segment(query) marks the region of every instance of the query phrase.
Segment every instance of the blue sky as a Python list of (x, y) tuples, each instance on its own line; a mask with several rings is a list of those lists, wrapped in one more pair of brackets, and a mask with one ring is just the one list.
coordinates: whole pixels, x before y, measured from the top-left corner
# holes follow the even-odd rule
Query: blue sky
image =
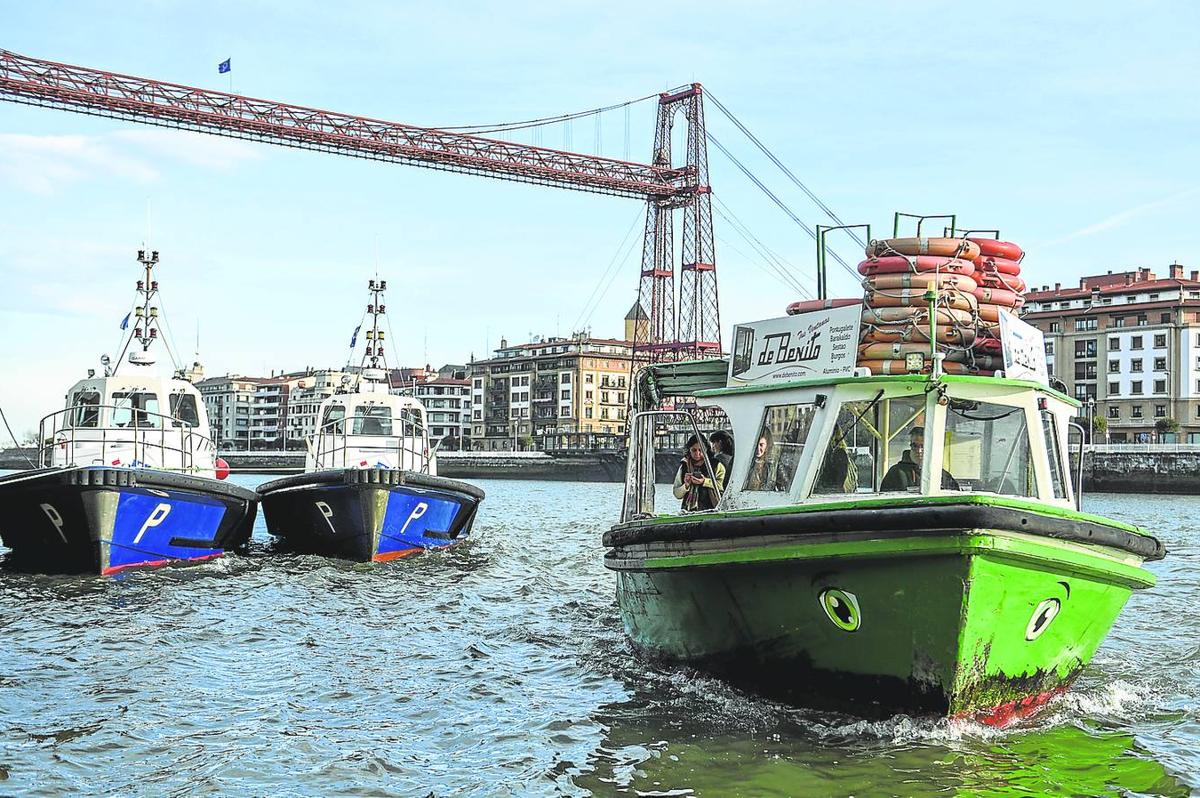
[[(1030, 283), (1074, 282), (1084, 273), (1181, 262), (1200, 269), (1194, 221), (1200, 208), (1197, 148), (1200, 7), (1190, 4), (1013, 3), (991, 9), (951, 2), (493, 4), (174, 2), (5, 4), (1, 47), (26, 55), (216, 89), (229, 87), (216, 64), (231, 57), (237, 93), (421, 125), (486, 124), (594, 108), (699, 80), (729, 107), (844, 220), (890, 228), (892, 212), (955, 212), (968, 227), (997, 227), (1026, 248)], [(640, 237), (640, 202), (311, 153), (0, 103), (0, 370), (0, 403), (19, 434), (60, 404), (65, 388), (116, 346), (136, 275), (134, 253), (146, 236), (162, 254), (163, 303), (179, 348), (190, 358), (199, 324), (201, 358), (211, 374), (340, 365), (375, 271), (387, 279), (397, 358), (405, 364), (456, 362), (485, 355), (502, 337), (563, 334), (585, 321), (597, 335), (615, 335), (636, 294), (639, 246), (621, 246), (631, 228)], [(776, 316), (797, 293), (767, 269), (735, 231), (717, 218), (717, 263), (725, 337), (734, 321)], [(713, 191), (811, 287), (815, 256), (811, 240), (713, 149), (710, 154)], [(708, 128), (810, 224), (828, 221), (710, 106)], [(654, 131), (651, 103), (631, 109), (631, 157), (647, 161)], [(599, 144), (606, 156), (624, 156), (624, 114), (603, 117)], [(569, 130), (573, 149), (592, 152), (598, 143), (593, 121)], [(834, 270), (833, 292), (849, 296), (859, 290), (847, 274)], [(562, 147), (567, 133), (558, 125), (539, 134), (546, 145)], [(616, 258), (611, 283), (599, 280)], [(586, 312), (593, 290), (604, 298)]]

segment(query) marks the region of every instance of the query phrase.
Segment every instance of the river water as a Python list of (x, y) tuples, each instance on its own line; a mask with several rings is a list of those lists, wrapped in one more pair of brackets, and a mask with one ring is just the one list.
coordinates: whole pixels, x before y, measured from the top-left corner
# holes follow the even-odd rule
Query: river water
[(1001, 732), (969, 722), (897, 717), (877, 722), (783, 706), (748, 695), (688, 670), (647, 664), (630, 653), (616, 611), (613, 576), (602, 567), (601, 535), (620, 510), (620, 485), (479, 480), (488, 494), (472, 542), (451, 551), (378, 566), (273, 553), (260, 518), (251, 553), (194, 566), (161, 568), (104, 578), (0, 574), (0, 795), (481, 795), (779, 796), (970, 795), (1189, 795), (1200, 782), (1200, 620), (1195, 609), (1200, 560), (1192, 519), (1200, 517), (1200, 498), (1096, 495), (1085, 498), (1085, 509), (1145, 525), (1168, 544), (1169, 558), (1153, 565), (1159, 586), (1135, 595), (1093, 663), (1074, 689), (1033, 720)]

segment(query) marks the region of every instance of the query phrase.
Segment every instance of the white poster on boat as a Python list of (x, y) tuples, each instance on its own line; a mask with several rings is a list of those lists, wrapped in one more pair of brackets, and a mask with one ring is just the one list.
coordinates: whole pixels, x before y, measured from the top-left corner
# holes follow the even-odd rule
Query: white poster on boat
[(1046, 360), (1044, 336), (1041, 330), (1008, 313), (1001, 313), (999, 316), (1005, 375), (1010, 378), (1034, 381), (1049, 386), (1049, 378)]
[(852, 376), (855, 370), (861, 309), (860, 303), (848, 306), (759, 321), (735, 326), (728, 382), (729, 386), (768, 384), (819, 377)]

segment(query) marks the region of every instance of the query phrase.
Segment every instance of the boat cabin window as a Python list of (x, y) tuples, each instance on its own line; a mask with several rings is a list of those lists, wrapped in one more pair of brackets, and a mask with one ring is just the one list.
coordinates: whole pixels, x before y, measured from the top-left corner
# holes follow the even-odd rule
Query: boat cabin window
[(947, 411), (943, 467), (952, 474), (958, 485), (957, 489), (967, 491), (986, 491), (1007, 495), (1027, 497), (1036, 495), (1036, 486), (1024, 408), (960, 399), (951, 399)]
[(1053, 414), (1046, 410), (1042, 410), (1041, 417), (1046, 448), (1048, 453), (1050, 474), (1053, 493), (1054, 498), (1067, 499), (1066, 484), (1063, 468), (1058, 430)]
[(742, 491), (789, 492), (816, 410), (815, 405), (810, 403), (767, 407), (750, 455), (751, 461)]
[(879, 491), (919, 491), (921, 462), (924, 454), (924, 397), (883, 398), (882, 393), (874, 399), (846, 402), (840, 408), (812, 490), (812, 494), (873, 493)]
[(113, 424), (118, 427), (161, 428), (161, 420), (158, 398), (156, 394), (148, 392), (116, 392), (112, 397), (114, 407), (113, 414)]
[(423, 424), (420, 415), (420, 411), (413, 409), (401, 409), (397, 420), (399, 428), (395, 432), (403, 437), (420, 437), (423, 429)]
[(97, 391), (87, 390), (76, 392), (71, 399), (72, 412), (70, 416), (71, 420), (70, 425), (74, 427), (99, 427), (99, 415), (100, 395)]
[(321, 432), (325, 433), (340, 434), (344, 434), (344, 421), (346, 410), (344, 406), (340, 405), (330, 405), (324, 412), (321, 427)]
[(392, 436), (392, 423), (391, 408), (386, 406), (372, 405), (359, 405), (355, 409), (352, 425), (352, 434), (356, 435), (379, 436)]
[(177, 427), (181, 425), (195, 427), (199, 426), (199, 418), (195, 398), (192, 394), (180, 393), (174, 393), (169, 395), (170, 414), (173, 418), (172, 425)]

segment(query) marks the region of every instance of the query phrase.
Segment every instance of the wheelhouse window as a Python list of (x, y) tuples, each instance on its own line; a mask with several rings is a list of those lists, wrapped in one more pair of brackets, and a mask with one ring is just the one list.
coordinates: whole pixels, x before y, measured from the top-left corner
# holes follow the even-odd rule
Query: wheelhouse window
[(1029, 441), (1029, 433), (1023, 408), (952, 398), (947, 411), (943, 468), (953, 483), (949, 489), (969, 491), (987, 491), (1005, 495), (1028, 497), (1037, 495)]
[(920, 491), (919, 473), (924, 451), (924, 423), (925, 401), (923, 396), (867, 400), (842, 404), (813, 488), (812, 494), (871, 493), (878, 491)]
[(751, 462), (742, 491), (789, 492), (815, 413), (815, 405), (809, 403), (766, 407), (751, 454)]
[[(1051, 484), (1054, 498), (1063, 499), (1067, 498), (1065, 478), (1063, 472), (1063, 467), (1058, 430), (1053, 414), (1043, 409), (1041, 416), (1045, 445), (1048, 455)], [(1113, 418), (1118, 416), (1112, 412), (1118, 408), (1109, 407), (1109, 416)]]
[(95, 391), (79, 391), (74, 394), (71, 400), (72, 411), (69, 415), (71, 427), (99, 427), (99, 414), (100, 394)]
[(182, 393), (176, 393), (169, 396), (170, 414), (173, 418), (173, 426), (185, 426), (196, 427), (200, 425), (196, 401), (194, 395)]
[(360, 405), (355, 408), (351, 434), (370, 436), (392, 436), (392, 421), (391, 408), (386, 406), (372, 405)]
[(346, 412), (346, 408), (342, 405), (332, 405), (326, 408), (322, 418), (321, 431), (336, 434), (342, 434), (344, 431), (344, 421)]
[(161, 417), (159, 413), (159, 405), (157, 396), (153, 393), (147, 392), (117, 392), (112, 395), (114, 408), (113, 413), (113, 422), (116, 427), (161, 428)]

